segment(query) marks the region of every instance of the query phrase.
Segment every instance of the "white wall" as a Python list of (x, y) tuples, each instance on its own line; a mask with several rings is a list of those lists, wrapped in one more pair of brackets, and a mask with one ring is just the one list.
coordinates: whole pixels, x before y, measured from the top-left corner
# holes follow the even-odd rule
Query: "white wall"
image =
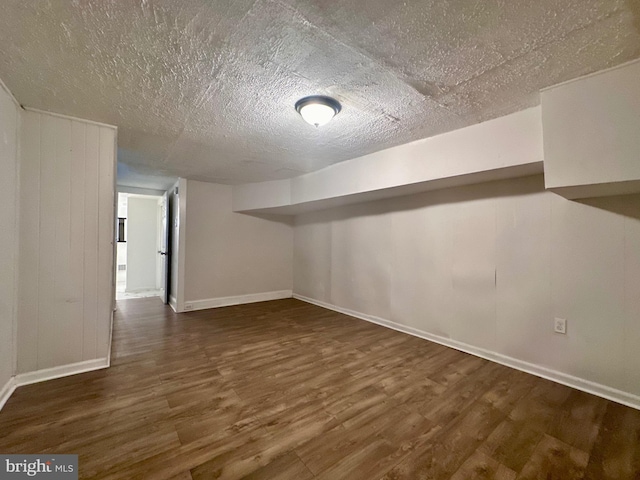
[(637, 60), (611, 69), (549, 88), (541, 93), (541, 100), (544, 130), (545, 178), (547, 187), (571, 198), (581, 198), (622, 193), (640, 192), (640, 61)]
[(145, 196), (129, 195), (127, 209), (127, 268), (126, 291), (131, 292), (146, 290), (152, 290), (157, 288), (156, 274), (158, 259), (158, 247), (157, 243), (158, 237), (158, 198)]
[(352, 203), (417, 193), (425, 191), (543, 173), (542, 127), (540, 107), (535, 107), (443, 134), (409, 143), (332, 165), (326, 168), (290, 179), (233, 186), (233, 206), (235, 211), (269, 211), (273, 213), (298, 213)]
[(113, 277), (115, 140), (116, 128), (35, 111), (27, 111), (22, 114), (20, 178), (20, 236), (18, 322), (18, 373), (30, 372), (84, 362), (87, 369), (98, 365), (105, 366), (109, 354), (113, 291)]
[(0, 226), (0, 249), (3, 253), (0, 257), (0, 312), (0, 409), (10, 391), (9, 383), (14, 372), (15, 354), (14, 339), (16, 316), (17, 256), (18, 240), (17, 221), (18, 215), (17, 192), (18, 168), (18, 134), (20, 110), (17, 104), (9, 92), (0, 81), (0, 173)]
[[(290, 296), (292, 287), (292, 267), (293, 233), (292, 227), (286, 219), (269, 219), (232, 212), (232, 186), (188, 180), (186, 195), (185, 277), (185, 302), (192, 305), (194, 309), (211, 307), (236, 301), (247, 301), (277, 297)], [(180, 190), (180, 201), (184, 201), (184, 194)]]
[(539, 106), (457, 130), (413, 142), (333, 165), (324, 169), (294, 178), (292, 184), (292, 203), (300, 203), (327, 198), (352, 195), (361, 192), (365, 192), (423, 182), (429, 182), (481, 172), (496, 171), (511, 167), (540, 165), (543, 159), (542, 144), (542, 128)]
[[(527, 369), (640, 406), (640, 349), (640, 208), (640, 196), (614, 197), (582, 203), (572, 202), (545, 190), (542, 175), (395, 198), (296, 216), (294, 256), (294, 292), (298, 295), (372, 317), (391, 325)], [(568, 319), (568, 335), (553, 332), (553, 317)]]
[(232, 188), (232, 205), (234, 211), (246, 211), (256, 209), (260, 209), (287, 206), (292, 204), (291, 192), (293, 179), (283, 179), (281, 180), (269, 181), (235, 185)]

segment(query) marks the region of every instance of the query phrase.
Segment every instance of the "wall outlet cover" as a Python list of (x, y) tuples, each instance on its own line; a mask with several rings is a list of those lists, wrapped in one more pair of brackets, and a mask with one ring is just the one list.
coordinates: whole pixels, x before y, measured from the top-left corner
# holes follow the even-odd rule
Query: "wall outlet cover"
[(567, 326), (566, 319), (559, 318), (555, 318), (554, 321), (554, 332), (562, 334), (566, 334), (566, 330)]

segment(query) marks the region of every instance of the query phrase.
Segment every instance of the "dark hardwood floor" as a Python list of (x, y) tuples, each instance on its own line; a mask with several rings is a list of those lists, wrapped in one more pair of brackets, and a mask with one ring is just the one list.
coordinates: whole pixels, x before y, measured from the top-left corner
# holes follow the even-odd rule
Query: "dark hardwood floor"
[(78, 453), (81, 478), (138, 479), (347, 479), (351, 480), (406, 479), (542, 479), (547, 480), (598, 479), (640, 479), (640, 412), (470, 355), (295, 300), (276, 301), (175, 315), (156, 298), (119, 301), (114, 330), (112, 368), (18, 388), (0, 414), (0, 453)]

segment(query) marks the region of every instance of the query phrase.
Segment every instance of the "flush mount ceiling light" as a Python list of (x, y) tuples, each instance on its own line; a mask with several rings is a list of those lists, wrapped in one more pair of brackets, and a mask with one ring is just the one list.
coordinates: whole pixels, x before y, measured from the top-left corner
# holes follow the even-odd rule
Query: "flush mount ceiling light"
[(331, 97), (315, 95), (302, 98), (296, 102), (295, 107), (296, 110), (306, 122), (317, 127), (328, 123), (341, 110), (341, 106), (339, 102)]

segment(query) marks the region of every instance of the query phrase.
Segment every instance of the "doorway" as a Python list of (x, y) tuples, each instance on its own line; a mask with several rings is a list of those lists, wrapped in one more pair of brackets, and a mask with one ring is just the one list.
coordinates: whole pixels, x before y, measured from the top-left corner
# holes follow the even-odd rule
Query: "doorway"
[(166, 242), (165, 234), (166, 226), (166, 198), (161, 196), (134, 194), (118, 192), (118, 215), (116, 229), (116, 296), (117, 300), (158, 296), (165, 298), (165, 288)]

